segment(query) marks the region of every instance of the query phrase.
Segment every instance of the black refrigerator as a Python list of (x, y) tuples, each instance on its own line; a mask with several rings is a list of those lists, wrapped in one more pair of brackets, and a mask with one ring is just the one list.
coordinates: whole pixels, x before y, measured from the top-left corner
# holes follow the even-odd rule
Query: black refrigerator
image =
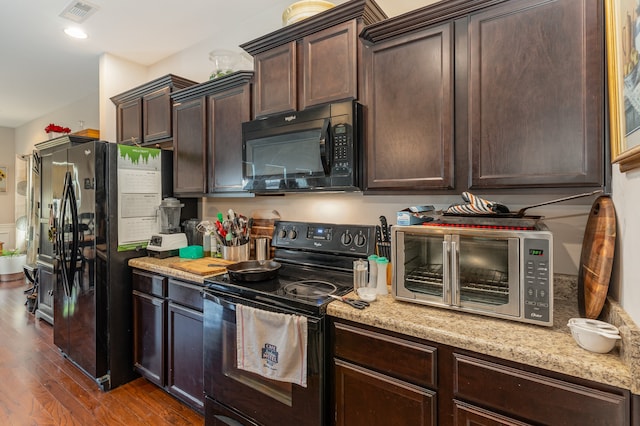
[[(152, 227), (152, 218), (155, 200), (171, 195), (172, 180), (171, 152), (124, 146), (102, 141), (93, 141), (53, 153), (52, 187), (53, 197), (54, 275), (54, 343), (68, 359), (96, 381), (103, 390), (112, 389), (135, 378), (132, 357), (132, 303), (131, 272), (128, 259), (147, 255), (140, 243), (122, 244), (122, 233), (128, 220), (138, 220), (136, 216), (147, 217), (134, 228)], [(123, 166), (122, 157), (125, 152), (132, 158), (126, 158), (134, 173), (148, 173), (153, 176), (146, 193), (126, 194), (125, 187), (140, 185), (135, 174), (122, 173)], [(148, 161), (151, 154), (153, 161)]]

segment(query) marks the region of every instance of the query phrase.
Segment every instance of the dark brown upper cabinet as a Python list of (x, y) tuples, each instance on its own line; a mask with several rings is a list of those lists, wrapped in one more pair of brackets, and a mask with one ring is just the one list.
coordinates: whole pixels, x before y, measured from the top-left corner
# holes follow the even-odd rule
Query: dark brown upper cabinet
[(453, 26), (450, 22), (424, 29), (416, 34), (407, 35), (367, 47), (364, 54), (367, 77), (367, 106), (366, 185), (367, 189), (451, 189), (454, 184), (453, 99)]
[(196, 85), (173, 93), (174, 147), (174, 193), (179, 196), (198, 197), (209, 194), (231, 193), (242, 196), (242, 122), (251, 120), (251, 90), (254, 73), (242, 71)]
[(567, 191), (606, 186), (608, 172), (604, 130), (604, 23), (602, 2), (598, 0), (521, 0), (503, 1), (481, 0), (447, 0), (368, 26), (362, 31), (365, 91), (361, 101), (368, 109), (365, 142), (366, 191), (374, 193), (393, 192), (460, 192), (466, 190), (494, 190), (528, 188), (563, 188)]
[(116, 105), (116, 116), (117, 132), (116, 139), (117, 143), (136, 144), (144, 146), (155, 145), (163, 146), (171, 143), (173, 136), (171, 92), (197, 84), (196, 82), (177, 76), (169, 74), (122, 93), (111, 98), (112, 102)]
[(310, 106), (351, 98), (356, 100), (360, 94), (359, 82), (361, 74), (358, 64), (361, 60), (361, 51), (358, 33), (366, 25), (387, 18), (384, 13), (375, 2), (368, 0), (353, 0), (244, 44), (240, 46), (254, 57), (255, 80), (254, 93), (254, 116), (259, 117), (281, 112), (302, 110)]
[(602, 2), (595, 0), (563, 0), (551, 2), (535, 0), (509, 2), (471, 15), (469, 19), (469, 126), (472, 188), (490, 188), (532, 186), (599, 186), (603, 184), (604, 73), (603, 22)]

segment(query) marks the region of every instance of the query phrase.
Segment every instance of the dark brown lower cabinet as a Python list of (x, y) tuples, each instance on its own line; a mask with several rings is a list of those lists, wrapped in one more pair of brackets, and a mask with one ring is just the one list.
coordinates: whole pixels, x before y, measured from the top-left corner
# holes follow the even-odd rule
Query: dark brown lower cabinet
[(134, 367), (137, 372), (175, 397), (201, 413), (204, 411), (203, 361), (203, 332), (202, 299), (199, 286), (189, 283), (142, 271), (135, 270), (133, 274), (134, 338)]
[(534, 424), (575, 425), (625, 425), (630, 423), (630, 396), (628, 392), (620, 392), (598, 389), (587, 384), (575, 383), (508, 366), (501, 363), (464, 354), (453, 353), (453, 395), (458, 400), (463, 400), (488, 409), (496, 413), (511, 413)]
[(136, 371), (153, 383), (159, 386), (163, 386), (166, 380), (165, 371), (165, 360), (166, 310), (167, 278), (134, 270), (132, 279), (133, 295), (133, 305), (134, 367)]
[(175, 280), (170, 278), (169, 283), (168, 325), (167, 343), (168, 357), (167, 387), (169, 392), (184, 402), (202, 412), (204, 408), (203, 359), (203, 303), (199, 286)]
[(630, 391), (532, 367), (347, 321), (332, 318), (330, 327), (333, 353), (333, 390), (330, 418), (335, 418), (335, 425), (466, 425), (485, 426), (508, 425), (637, 425), (638, 419), (633, 417)]
[(332, 335), (334, 356), (335, 402), (335, 415), (336, 425), (350, 426), (391, 425), (411, 425), (418, 426), (437, 425), (437, 403), (436, 392), (430, 388), (435, 388), (436, 351), (434, 347), (391, 336), (369, 329), (365, 329), (352, 325), (335, 322), (332, 328)]
[(36, 318), (44, 320), (53, 326), (53, 320), (54, 322), (53, 312), (55, 277), (52, 265), (39, 262), (37, 263), (38, 271), (38, 307), (35, 313)]
[(436, 425), (436, 393), (386, 375), (339, 360), (335, 360), (335, 366), (336, 394), (337, 410), (336, 424), (348, 426), (393, 425), (421, 426)]

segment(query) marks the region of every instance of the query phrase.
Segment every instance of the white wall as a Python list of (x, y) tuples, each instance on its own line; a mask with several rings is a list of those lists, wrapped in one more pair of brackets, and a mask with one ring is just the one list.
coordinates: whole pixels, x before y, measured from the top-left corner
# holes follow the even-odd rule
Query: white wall
[(620, 174), (618, 165), (613, 166), (613, 185), (612, 196), (616, 210), (617, 222), (617, 241), (614, 268), (614, 276), (611, 283), (611, 292), (638, 325), (640, 322), (640, 274), (640, 169)]
[[(453, 203), (463, 202), (459, 196), (373, 196), (360, 193), (346, 194), (319, 194), (288, 194), (284, 196), (260, 196), (253, 198), (205, 198), (203, 205), (203, 219), (214, 219), (219, 211), (225, 214), (229, 208), (248, 217), (258, 210), (276, 210), (283, 220), (379, 225), (379, 216), (384, 215), (390, 224), (395, 224), (396, 211), (410, 206), (419, 205), (433, 205), (437, 209), (444, 209)], [(529, 214), (545, 215), (545, 222), (554, 235), (554, 270), (559, 273), (577, 275), (584, 231), (593, 197), (570, 204), (559, 204), (533, 210)], [(491, 200), (503, 202), (513, 210), (558, 197), (530, 196), (488, 196)]]
[(15, 148), (16, 154), (21, 155), (32, 154), (35, 144), (48, 140), (48, 135), (44, 129), (48, 124), (52, 123), (70, 128), (73, 133), (81, 130), (79, 121), (83, 121), (83, 129), (100, 129), (99, 116), (98, 90), (95, 93), (77, 101), (70, 103), (64, 107), (38, 118), (15, 129)]
[(117, 140), (116, 135), (116, 107), (110, 99), (111, 97), (126, 91), (142, 84), (152, 79), (149, 75), (146, 67), (127, 61), (113, 55), (107, 54), (103, 54), (99, 61), (99, 71), (100, 75), (99, 84), (99, 102), (100, 110), (99, 115), (101, 138), (103, 140), (114, 142)]

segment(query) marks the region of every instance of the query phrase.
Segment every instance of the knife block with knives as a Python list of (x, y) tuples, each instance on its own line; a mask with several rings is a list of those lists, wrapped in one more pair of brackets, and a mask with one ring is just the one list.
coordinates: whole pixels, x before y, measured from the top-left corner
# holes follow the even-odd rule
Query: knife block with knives
[(391, 284), (392, 273), (391, 254), (391, 228), (388, 224), (386, 217), (382, 214), (379, 218), (381, 224), (376, 226), (376, 254), (380, 257), (384, 257), (388, 259), (389, 263), (387, 266), (387, 285)]

